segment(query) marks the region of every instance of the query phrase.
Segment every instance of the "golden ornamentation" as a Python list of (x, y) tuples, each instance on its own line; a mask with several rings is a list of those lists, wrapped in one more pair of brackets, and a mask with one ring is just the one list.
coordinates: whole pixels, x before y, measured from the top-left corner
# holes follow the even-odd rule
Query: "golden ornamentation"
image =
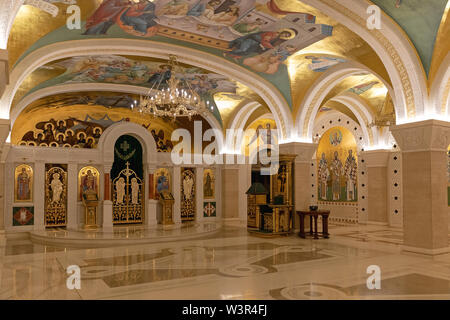
[(66, 226), (67, 222), (67, 165), (56, 165), (46, 164), (45, 189), (45, 223), (46, 227), (61, 227)]

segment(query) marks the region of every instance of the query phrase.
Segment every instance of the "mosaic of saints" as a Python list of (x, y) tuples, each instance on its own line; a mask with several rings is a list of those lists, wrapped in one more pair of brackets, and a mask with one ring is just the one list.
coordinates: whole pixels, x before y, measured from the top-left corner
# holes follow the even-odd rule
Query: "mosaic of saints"
[(322, 153), (321, 160), (320, 158), (318, 169), (319, 186), (320, 190), (319, 197), (322, 199), (326, 200), (327, 198), (327, 186), (328, 182), (330, 179), (330, 172), (328, 168), (328, 163), (325, 157), (325, 153)]
[(332, 188), (333, 200), (340, 200), (341, 184), (341, 177), (343, 169), (343, 166), (341, 161), (338, 157), (338, 153), (336, 150), (334, 153), (334, 158), (331, 164), (332, 180)]
[(349, 153), (345, 163), (344, 170), (344, 176), (346, 180), (346, 182), (347, 200), (351, 201), (355, 200), (356, 178), (357, 180), (357, 165), (356, 160), (352, 153), (352, 150), (349, 150)]

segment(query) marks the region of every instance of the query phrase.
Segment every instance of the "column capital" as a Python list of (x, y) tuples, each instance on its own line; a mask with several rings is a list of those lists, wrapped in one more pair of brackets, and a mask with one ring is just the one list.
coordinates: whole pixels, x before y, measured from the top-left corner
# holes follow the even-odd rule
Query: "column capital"
[(317, 143), (310, 143), (294, 142), (283, 144), (279, 145), (280, 154), (289, 154), (296, 155), (295, 163), (307, 163), (311, 162), (313, 156), (317, 149), (318, 145)]
[(387, 167), (389, 158), (390, 153), (391, 155), (391, 150), (372, 150), (368, 151), (364, 151), (360, 153), (361, 157), (364, 157), (365, 162), (367, 167)]
[(427, 120), (423, 121), (410, 123), (395, 126), (391, 126), (390, 130), (395, 138), (400, 147), (403, 152), (437, 151), (446, 151), (450, 142), (450, 122), (437, 120)]

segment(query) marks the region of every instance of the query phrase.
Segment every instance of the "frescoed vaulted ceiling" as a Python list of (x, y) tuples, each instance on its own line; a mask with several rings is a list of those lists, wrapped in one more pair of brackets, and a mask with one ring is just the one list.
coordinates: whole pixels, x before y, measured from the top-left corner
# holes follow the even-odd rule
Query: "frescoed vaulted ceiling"
[[(50, 6), (45, 7), (29, 1), (22, 6), (13, 24), (8, 43), (9, 62), (11, 71), (35, 51), (50, 45), (65, 42), (76, 47), (82, 40), (95, 39), (102, 41), (112, 39), (147, 40), (149, 48), (158, 46), (158, 43), (176, 45), (181, 52), (185, 48), (234, 64), (237, 70), (248, 72), (279, 92), (289, 107), (293, 118), (298, 114), (304, 100), (319, 79), (331, 69), (354, 62), (364, 71), (339, 80), (322, 101), (323, 113), (328, 109), (340, 111), (355, 119), (354, 113), (337, 99), (343, 95), (357, 97), (375, 117), (388, 115), (395, 117), (393, 109), (385, 107), (391, 98), (392, 82), (387, 70), (377, 53), (365, 40), (347, 27), (310, 5), (310, 1), (280, 0), (131, 0), (41, 0)], [(149, 88), (152, 75), (159, 72), (165, 60), (148, 56), (115, 54), (98, 51), (93, 54), (77, 54), (49, 62), (36, 68), (20, 85), (12, 102), (11, 110), (15, 110), (27, 97), (46, 88), (97, 83), (123, 86), (120, 92), (138, 98), (136, 87)], [(373, 0), (409, 38), (417, 51), (429, 80), (434, 74), (433, 65), (445, 58), (443, 53), (448, 51), (448, 26), (445, 22), (448, 12), (448, 0)], [(198, 84), (197, 89), (204, 91), (203, 98), (211, 101), (214, 107), (212, 114), (225, 131), (239, 110), (250, 102), (258, 102), (260, 106), (248, 120), (252, 122), (260, 116), (271, 112), (266, 100), (242, 83), (232, 77), (188, 64), (182, 64), (182, 70), (175, 75)], [(70, 4), (77, 4), (81, 9), (81, 29), (68, 30), (66, 23), (70, 15), (66, 10)], [(62, 108), (65, 99), (59, 99)], [(66, 106), (76, 105), (70, 102)]]

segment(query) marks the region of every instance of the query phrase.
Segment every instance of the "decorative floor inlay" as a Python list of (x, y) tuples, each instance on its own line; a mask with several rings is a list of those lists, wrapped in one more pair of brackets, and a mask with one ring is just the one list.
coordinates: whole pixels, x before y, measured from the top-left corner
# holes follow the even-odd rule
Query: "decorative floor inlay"
[[(246, 299), (450, 299), (450, 255), (443, 255), (433, 259), (425, 256), (405, 254), (401, 252), (401, 230), (379, 226), (361, 226), (353, 225), (332, 225), (331, 239), (300, 239), (297, 234), (276, 238), (262, 238), (251, 236), (246, 229), (234, 226), (225, 226), (213, 234), (209, 233), (199, 238), (146, 244), (132, 244), (115, 247), (79, 249), (36, 244), (28, 240), (8, 240), (6, 246), (0, 249), (0, 299)], [(79, 265), (81, 273), (81, 290), (68, 290), (66, 285), (67, 277), (66, 268)], [(366, 284), (368, 276), (367, 266), (378, 265), (381, 271), (381, 290), (369, 290)], [(142, 230), (121, 228), (118, 232), (120, 237), (127, 234), (137, 238)], [(164, 237), (171, 237), (170, 231), (164, 230)], [(58, 236), (63, 235), (65, 230), (56, 230)], [(171, 232), (176, 235), (180, 233), (179, 229)]]

